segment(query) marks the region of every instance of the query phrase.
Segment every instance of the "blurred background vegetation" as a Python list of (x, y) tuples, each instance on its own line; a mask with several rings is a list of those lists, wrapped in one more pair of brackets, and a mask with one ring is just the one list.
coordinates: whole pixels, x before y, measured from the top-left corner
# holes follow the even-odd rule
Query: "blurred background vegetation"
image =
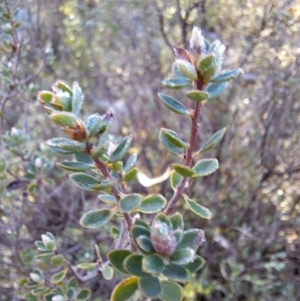
[[(1, 54), (0, 97), (1, 120), (0, 125), (1, 144), (0, 173), (0, 300), (24, 300), (19, 289), (23, 278), (27, 276), (35, 264), (34, 257), (36, 253), (34, 242), (46, 231), (51, 231), (58, 239), (64, 254), (74, 263), (95, 259), (94, 244), (99, 243), (104, 253), (110, 249), (109, 227), (95, 232), (81, 228), (78, 223), (81, 213), (98, 205), (97, 195), (80, 191), (69, 182), (65, 174), (53, 165), (57, 158), (45, 146), (44, 141), (57, 135), (57, 131), (46, 118), (36, 99), (37, 90), (49, 90), (57, 78), (71, 84), (74, 80), (79, 82), (86, 96), (85, 112), (98, 112), (102, 114), (111, 109), (115, 117), (113, 132), (117, 137), (131, 132), (134, 138), (133, 152), (139, 152), (138, 166), (150, 177), (160, 176), (174, 160), (158, 143), (159, 127), (173, 128), (185, 138), (189, 129), (187, 120), (169, 114), (158, 99), (157, 92), (162, 91), (161, 81), (170, 75), (173, 60), (172, 45), (186, 46), (193, 25), (200, 26), (208, 40), (220, 39), (226, 46), (225, 69), (241, 67), (246, 72), (229, 87), (223, 96), (208, 103), (202, 111), (199, 141), (204, 140), (222, 127), (227, 127), (227, 133), (220, 146), (207, 156), (216, 156), (220, 163), (220, 171), (196, 184), (191, 183), (192, 195), (213, 211), (214, 216), (211, 221), (204, 221), (185, 214), (185, 224), (205, 229), (207, 239), (199, 254), (208, 261), (193, 283), (185, 287), (185, 300), (292, 301), (300, 300), (300, 125), (300, 2), (296, 0), (126, 0), (119, 1), (101, 0), (35, 0), (0, 1), (1, 23), (0, 50)], [(93, 291), (93, 301), (108, 300), (115, 281), (109, 282), (99, 277), (86, 285)], [(132, 189), (136, 192), (159, 192), (168, 198), (172, 193), (168, 181), (146, 189), (136, 181)], [(9, 140), (14, 134), (20, 141), (16, 143)]]

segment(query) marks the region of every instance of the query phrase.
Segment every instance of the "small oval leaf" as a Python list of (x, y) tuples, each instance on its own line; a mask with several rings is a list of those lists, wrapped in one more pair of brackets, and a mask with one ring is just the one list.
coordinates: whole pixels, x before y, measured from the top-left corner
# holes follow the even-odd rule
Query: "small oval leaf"
[(190, 276), (188, 270), (181, 266), (176, 264), (168, 264), (170, 265), (166, 265), (162, 274), (171, 280), (178, 282), (184, 283), (188, 281)]
[(51, 121), (57, 125), (65, 127), (74, 127), (77, 125), (77, 121), (78, 117), (74, 114), (69, 112), (63, 112), (55, 111), (54, 113), (53, 111), (49, 117)]
[(145, 296), (149, 298), (156, 298), (161, 292), (161, 287), (158, 278), (154, 277), (148, 277), (146, 278), (139, 278), (139, 282), (138, 284), (139, 288), (143, 294)]
[(149, 277), (150, 275), (142, 270), (142, 261), (143, 257), (142, 255), (138, 255), (132, 254), (125, 259), (123, 265), (127, 271), (131, 273), (132, 275), (143, 278), (144, 277)]
[(194, 101), (199, 102), (209, 99), (209, 94), (207, 92), (198, 90), (194, 90), (187, 92), (186, 95), (188, 98)]
[(163, 301), (181, 301), (183, 298), (183, 292), (182, 288), (179, 284), (169, 281), (162, 281), (160, 282), (161, 286), (161, 293), (159, 294), (159, 298)]
[(229, 81), (236, 78), (238, 78), (236, 77), (243, 73), (243, 69), (239, 68), (235, 69), (233, 69), (231, 70), (225, 71), (215, 77), (210, 81), (214, 82), (218, 82), (216, 83)]
[(166, 106), (172, 111), (178, 114), (185, 115), (189, 115), (189, 112), (183, 104), (174, 98), (168, 95), (160, 93), (158, 93), (158, 95), (164, 104)]
[(111, 280), (113, 278), (114, 274), (112, 267), (108, 266), (105, 266), (102, 271), (102, 273), (103, 277), (107, 280)]
[(206, 87), (205, 92), (209, 93), (209, 100), (215, 98), (221, 94), (225, 89), (227, 86), (227, 82), (222, 82), (220, 83), (211, 83)]
[(226, 131), (226, 128), (222, 128), (222, 129), (213, 134), (203, 145), (200, 149), (199, 152), (204, 152), (209, 150), (215, 147), (222, 139), (223, 138)]
[(195, 171), (192, 169), (184, 165), (180, 164), (174, 164), (172, 165), (175, 171), (179, 174), (184, 177), (192, 177), (196, 175)]
[(166, 137), (170, 142), (172, 144), (176, 147), (182, 148), (186, 148), (190, 145), (188, 143), (184, 141), (178, 136), (176, 132), (165, 128), (161, 128), (161, 132), (160, 135), (165, 135)]
[(50, 279), (50, 281), (52, 284), (56, 284), (62, 281), (65, 277), (68, 271), (68, 268), (66, 268), (61, 271), (52, 275)]
[(130, 300), (130, 299), (136, 291), (138, 288), (138, 278), (136, 277), (129, 277), (120, 282), (114, 289), (112, 293), (110, 301), (123, 301)]
[(142, 212), (145, 213), (152, 214), (150, 213), (155, 213), (160, 211), (166, 206), (167, 202), (167, 201), (162, 195), (158, 194), (151, 194), (144, 198), (141, 202), (138, 209)]
[(163, 272), (164, 268), (163, 260), (157, 255), (147, 255), (149, 256), (144, 256), (142, 262), (142, 270), (150, 274), (158, 275), (159, 274)]
[(167, 137), (167, 136), (162, 133), (162, 131), (160, 131), (159, 135), (159, 139), (162, 144), (167, 151), (174, 155), (175, 155), (179, 156), (184, 154), (185, 150), (185, 148), (176, 146), (172, 143), (170, 141)]
[(123, 264), (124, 260), (130, 255), (133, 254), (128, 250), (124, 250), (120, 249), (118, 250), (114, 250), (109, 252), (107, 255), (110, 262), (115, 269), (122, 273), (129, 274), (129, 272), (128, 271), (124, 269)]
[(200, 177), (207, 176), (211, 174), (216, 171), (219, 167), (219, 164), (217, 159), (203, 159), (199, 161), (194, 165), (193, 170), (195, 172), (194, 177)]
[(80, 87), (78, 83), (76, 82), (74, 82), (72, 88), (72, 95), (73, 93), (72, 100), (72, 112), (76, 115), (78, 115), (80, 113), (84, 100), (84, 96)]
[(192, 84), (192, 81), (190, 79), (183, 77), (179, 77), (181, 78), (168, 79), (163, 81), (162, 83), (163, 87), (174, 89), (179, 89), (187, 86)]
[(138, 173), (138, 168), (135, 167), (133, 168), (124, 174), (123, 179), (125, 182), (129, 182), (135, 179)]
[(76, 300), (79, 301), (85, 301), (89, 299), (91, 295), (91, 291), (88, 289), (82, 289), (78, 294), (76, 297)]
[(60, 162), (56, 163), (57, 166), (65, 170), (70, 171), (76, 172), (77, 171), (85, 171), (90, 169), (94, 167), (92, 164), (89, 164), (81, 162), (63, 161), (64, 162)]
[(114, 214), (112, 210), (108, 209), (99, 209), (95, 210), (92, 210), (86, 213), (81, 217), (80, 221), (80, 225), (84, 227), (94, 229), (100, 227), (105, 224), (112, 218)]
[(132, 137), (130, 136), (126, 136), (128, 137), (124, 137), (121, 142), (117, 147), (112, 154), (111, 153), (110, 160), (111, 162), (115, 162), (123, 159), (124, 157), (127, 153), (130, 147), (132, 141)]
[(84, 190), (93, 191), (93, 188), (97, 185), (101, 184), (101, 182), (97, 179), (94, 177), (87, 174), (78, 172), (79, 173), (74, 173), (70, 175), (69, 176), (73, 183), (80, 188)]
[(138, 208), (142, 199), (142, 196), (139, 194), (130, 194), (121, 198), (119, 204), (121, 212), (130, 212), (133, 210)]
[(177, 188), (181, 181), (183, 177), (178, 173), (174, 170), (172, 170), (170, 176), (170, 180), (171, 186), (173, 189), (173, 190), (177, 189)]
[(201, 217), (205, 219), (210, 219), (212, 218), (212, 214), (210, 210), (207, 208), (203, 206), (198, 204), (194, 201), (185, 196), (184, 196), (186, 203), (188, 207), (192, 212)]

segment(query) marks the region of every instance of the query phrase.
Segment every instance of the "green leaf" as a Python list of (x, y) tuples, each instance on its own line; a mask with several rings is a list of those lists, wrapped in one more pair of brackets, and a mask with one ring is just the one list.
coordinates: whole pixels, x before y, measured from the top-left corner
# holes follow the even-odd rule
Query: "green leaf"
[(150, 230), (147, 228), (143, 226), (139, 225), (134, 225), (131, 229), (131, 235), (135, 244), (139, 249), (139, 246), (137, 242), (138, 237), (143, 236), (148, 236), (146, 237), (150, 238)]
[(78, 117), (74, 114), (69, 112), (64, 112), (54, 111), (56, 112), (52, 112), (49, 117), (51, 121), (57, 125), (64, 127), (74, 127), (77, 125), (77, 121)]
[(193, 168), (194, 172), (195, 172), (194, 177), (200, 177), (207, 176), (211, 174), (216, 171), (219, 167), (218, 160), (216, 159), (202, 159), (195, 164)]
[(172, 215), (169, 217), (170, 223), (171, 221), (172, 228), (174, 231), (178, 229), (181, 230), (185, 229), (184, 228), (184, 223), (182, 215), (180, 213), (176, 213)]
[(59, 283), (59, 282), (63, 281), (63, 280), (65, 277), (68, 271), (68, 268), (66, 268), (61, 271), (52, 275), (50, 279), (50, 283), (55, 284)]
[(79, 221), (81, 226), (88, 228), (93, 229), (103, 226), (105, 224), (113, 217), (114, 213), (112, 210), (105, 208), (107, 209), (100, 209), (92, 210), (84, 214)]
[(163, 81), (162, 83), (163, 87), (174, 89), (179, 89), (187, 86), (192, 84), (192, 81), (190, 79), (183, 77), (179, 77), (181, 78), (168, 79)]
[(75, 185), (84, 190), (92, 191), (95, 185), (101, 184), (100, 183), (100, 181), (94, 177), (87, 174), (78, 172), (79, 173), (76, 173), (69, 175), (70, 178)]
[(85, 144), (80, 142), (65, 138), (54, 138), (47, 141), (46, 142), (50, 147), (59, 148), (69, 152), (81, 152), (84, 148), (85, 150)]
[(89, 299), (91, 295), (91, 291), (88, 289), (82, 289), (78, 294), (76, 297), (76, 300), (80, 301), (84, 301)]
[(70, 94), (67, 92), (59, 91), (55, 94), (57, 95), (52, 99), (52, 104), (62, 108), (64, 112), (65, 111), (71, 112), (71, 107), (72, 103), (71, 102), (72, 100)]
[(170, 174), (170, 179), (171, 187), (174, 189), (172, 190), (176, 190), (181, 181), (183, 177), (178, 173), (174, 170), (172, 170)]
[(133, 254), (128, 250), (124, 250), (120, 249), (118, 250), (114, 250), (109, 252), (107, 255), (110, 262), (115, 269), (122, 273), (129, 274), (129, 272), (128, 271), (124, 269), (123, 264), (124, 260), (130, 255)]
[(194, 250), (198, 249), (199, 246), (202, 245), (205, 240), (205, 235), (203, 230), (199, 229), (191, 229), (184, 231), (182, 240), (180, 242), (177, 246), (176, 249), (176, 251), (187, 248), (188, 247), (195, 249)]
[(137, 153), (136, 155), (135, 153), (131, 155), (126, 162), (125, 167), (124, 165), (123, 172), (127, 173), (125, 172), (127, 172), (133, 168), (137, 160)]
[(138, 288), (138, 278), (136, 277), (129, 277), (120, 282), (114, 289), (112, 293), (110, 301), (123, 301), (130, 300), (130, 299), (134, 294)]
[(188, 92), (187, 91), (186, 95), (188, 98), (194, 101), (199, 102), (209, 99), (209, 94), (207, 92), (199, 90), (192, 90)]
[(239, 68), (235, 69), (234, 69), (223, 72), (215, 77), (210, 81), (215, 82), (217, 82), (216, 83), (229, 81), (236, 78), (238, 76), (243, 73), (243, 69)]
[(56, 90), (58, 89), (63, 91), (66, 92), (67, 92), (72, 96), (73, 93), (72, 92), (71, 88), (65, 83), (59, 80), (58, 79), (55, 83), (54, 87), (57, 88)]
[(205, 260), (201, 257), (196, 255), (195, 259), (191, 262), (185, 265), (184, 264), (184, 268), (186, 268), (189, 272), (193, 274), (194, 273), (195, 273), (204, 266), (205, 262)]
[(149, 256), (144, 256), (142, 262), (142, 270), (150, 274), (157, 274), (157, 275), (163, 272), (164, 268), (163, 260), (157, 255), (147, 255)]
[(172, 143), (170, 141), (167, 137), (167, 136), (162, 133), (162, 131), (160, 131), (159, 135), (159, 139), (162, 144), (166, 150), (172, 154), (179, 156), (184, 154), (185, 150), (185, 148), (179, 147), (177, 147)]
[(130, 212), (133, 210), (138, 208), (142, 200), (142, 196), (139, 194), (128, 194), (120, 199), (119, 204), (121, 213), (122, 212)]
[(137, 255), (133, 254), (125, 258), (123, 265), (125, 269), (133, 275), (139, 277), (149, 277), (149, 274), (144, 272), (142, 269), (142, 262), (143, 256), (141, 255)]
[(148, 236), (144, 236), (142, 235), (137, 238), (137, 242), (140, 248), (144, 251), (148, 253), (152, 253), (156, 251), (155, 250), (152, 244), (151, 240)]
[(78, 115), (80, 113), (84, 100), (84, 96), (80, 87), (79, 88), (79, 84), (76, 82), (73, 83), (72, 91), (73, 95), (72, 96), (72, 112), (76, 115)]
[(84, 152), (79, 152), (81, 153), (76, 153), (74, 154), (76, 161), (83, 163), (89, 164), (92, 165), (94, 164), (94, 161), (91, 156)]
[(142, 200), (140, 204), (138, 210), (144, 213), (155, 213), (162, 210), (166, 205), (167, 203), (167, 201), (162, 195), (158, 194), (150, 194)]
[(114, 226), (112, 226), (111, 229), (111, 233), (113, 237), (113, 238), (117, 240), (119, 238), (120, 232), (118, 228)]
[(75, 292), (74, 288), (69, 288), (67, 291), (67, 298), (72, 300), (73, 299), (74, 299), (76, 295)]
[(150, 231), (150, 226), (143, 220), (138, 218), (136, 219), (135, 220), (134, 226), (135, 224), (135, 226), (139, 226), (143, 227), (148, 230)]
[(210, 69), (215, 66), (216, 66), (216, 61), (215, 57), (211, 54), (207, 56), (200, 60), (197, 67), (199, 71), (203, 74), (206, 71)]
[(138, 173), (138, 168), (135, 167), (133, 168), (124, 174), (123, 179), (125, 182), (129, 182), (135, 179)]
[(168, 264), (170, 265), (166, 265), (162, 274), (171, 280), (178, 282), (187, 282), (189, 279), (189, 272), (183, 267), (179, 265), (175, 264)]
[(185, 115), (189, 115), (189, 112), (183, 104), (174, 98), (168, 95), (160, 93), (158, 93), (158, 95), (164, 104), (166, 106), (172, 111), (178, 114)]
[(199, 152), (204, 152), (209, 150), (215, 147), (222, 139), (226, 131), (226, 128), (222, 128), (222, 129), (213, 134), (203, 145), (200, 149)]
[(123, 159), (124, 157), (127, 153), (129, 149), (132, 142), (132, 137), (130, 136), (126, 136), (128, 137), (124, 137), (121, 142), (117, 147), (112, 154), (111, 153), (110, 160), (111, 162), (115, 162)]
[(44, 296), (45, 301), (52, 301), (52, 299), (55, 295), (55, 293), (51, 292), (49, 293)]
[(171, 262), (179, 265), (183, 265), (193, 261), (195, 256), (195, 252), (192, 248), (188, 247), (184, 248), (174, 252), (170, 258)]
[(227, 83), (226, 82), (223, 82), (219, 83), (211, 83), (206, 87), (205, 92), (209, 93), (209, 100), (215, 98), (221, 94), (225, 89), (227, 87)]
[(44, 103), (50, 104), (54, 96), (54, 93), (53, 93), (49, 91), (39, 91), (38, 94), (38, 98), (39, 102)]
[(183, 298), (183, 292), (182, 288), (179, 284), (169, 281), (162, 281), (160, 282), (161, 286), (161, 293), (159, 294), (159, 298), (163, 301), (181, 301)]
[(108, 195), (109, 194), (105, 195), (98, 195), (98, 198), (105, 203), (110, 204), (108, 205), (112, 205), (117, 204), (117, 200), (116, 199), (113, 195)]
[(88, 262), (90, 263), (81, 263), (76, 265), (76, 266), (78, 269), (87, 270), (93, 269), (97, 267), (98, 267), (98, 263), (94, 263)]
[(149, 277), (145, 278), (139, 278), (139, 280), (138, 284), (139, 288), (143, 294), (145, 296), (149, 298), (154, 298), (158, 296), (161, 292), (161, 288), (159, 280), (155, 277)]
[(176, 147), (182, 148), (186, 148), (190, 145), (189, 144), (183, 141), (177, 134), (177, 133), (171, 130), (165, 128), (161, 128), (160, 133), (160, 135), (165, 135), (166, 137), (169, 141), (172, 144)]
[(54, 253), (52, 252), (46, 252), (48, 253), (39, 254), (36, 256), (36, 260), (39, 262), (51, 262), (51, 260), (54, 255)]
[(188, 207), (192, 212), (201, 217), (205, 219), (210, 219), (212, 218), (212, 214), (210, 210), (207, 208), (203, 206), (198, 204), (194, 201), (190, 199), (185, 196), (184, 196), (186, 203)]
[(197, 71), (194, 65), (186, 60), (182, 59), (178, 59), (177, 58), (176, 63), (178, 67), (178, 68), (183, 75), (191, 80), (195, 81), (198, 78)]
[(81, 162), (63, 161), (64, 162), (59, 162), (55, 164), (58, 166), (58, 167), (68, 171), (85, 171), (90, 169), (94, 167), (93, 165)]
[(62, 255), (55, 255), (57, 256), (53, 256), (51, 260), (51, 264), (56, 265), (54, 266), (58, 266), (63, 263), (64, 259), (64, 256)]
[(76, 281), (75, 277), (71, 277), (73, 278), (70, 278), (67, 284), (67, 288), (72, 288), (76, 289), (78, 286), (77, 279)]
[(176, 77), (178, 78), (182, 78), (187, 79), (180, 71), (175, 61), (172, 66), (172, 70)]
[(101, 130), (103, 126), (103, 121), (102, 123), (103, 117), (101, 116), (97, 113), (94, 114), (90, 115), (85, 122), (85, 127), (87, 131), (88, 135), (89, 138), (94, 136), (98, 134)]
[(175, 171), (179, 174), (184, 177), (192, 177), (196, 175), (195, 171), (192, 169), (184, 165), (180, 164), (174, 164), (172, 165)]
[(55, 241), (55, 237), (50, 236), (46, 234), (42, 234), (41, 237), (44, 245), (46, 246), (48, 252), (49, 251), (55, 251), (56, 249)]
[(35, 241), (35, 244), (38, 250), (41, 251), (47, 251), (47, 249), (43, 242), (41, 241)]
[(39, 299), (30, 292), (28, 292), (27, 294), (26, 292), (25, 299), (27, 301), (39, 301)]
[(63, 295), (55, 295), (52, 297), (52, 301), (67, 301), (64, 297)]
[(99, 191), (104, 190), (111, 187), (115, 185), (115, 180), (111, 179), (112, 180), (104, 180), (101, 182), (97, 179), (94, 177), (87, 174), (78, 172), (79, 173), (70, 174), (69, 176), (73, 183), (80, 188), (87, 191)]
[(105, 266), (102, 271), (102, 276), (103, 274), (104, 279), (109, 280), (111, 280), (113, 278), (114, 274), (113, 269), (109, 266)]

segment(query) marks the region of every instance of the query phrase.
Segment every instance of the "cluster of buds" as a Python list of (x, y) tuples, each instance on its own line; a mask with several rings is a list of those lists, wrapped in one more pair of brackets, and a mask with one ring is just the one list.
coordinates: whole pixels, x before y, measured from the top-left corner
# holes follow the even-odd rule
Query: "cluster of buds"
[(203, 84), (209, 83), (212, 77), (218, 73), (221, 69), (223, 61), (223, 57), (225, 46), (218, 40), (210, 45), (209, 43), (203, 36), (200, 28), (194, 26), (190, 40), (190, 51), (180, 47), (175, 47), (173, 48), (176, 59), (175, 63), (182, 74), (189, 79), (193, 81), (201, 80)]
[(40, 91), (38, 95), (38, 99), (43, 108), (49, 115), (51, 121), (57, 125), (62, 126), (62, 130), (73, 140), (83, 142), (94, 136), (97, 137), (106, 131), (106, 129), (112, 118), (112, 114), (108, 112), (105, 116), (101, 116), (98, 114), (94, 114), (88, 117), (88, 119), (84, 121), (78, 116), (81, 110), (84, 100), (84, 96), (77, 82), (74, 82), (71, 88), (61, 81), (56, 81), (52, 88), (53, 92), (47, 91)]

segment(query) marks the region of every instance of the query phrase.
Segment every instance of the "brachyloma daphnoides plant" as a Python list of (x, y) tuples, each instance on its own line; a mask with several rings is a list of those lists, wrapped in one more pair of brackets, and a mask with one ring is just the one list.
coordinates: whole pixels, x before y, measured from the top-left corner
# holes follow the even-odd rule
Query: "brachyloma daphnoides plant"
[[(91, 291), (78, 285), (102, 274), (105, 279), (112, 279), (116, 271), (127, 276), (116, 285), (111, 295), (110, 301), (143, 300), (179, 301), (183, 299), (182, 284), (187, 283), (206, 262), (196, 252), (205, 240), (204, 230), (200, 229), (185, 229), (182, 212), (176, 211), (176, 203), (184, 202), (186, 208), (200, 218), (211, 219), (212, 215), (209, 209), (201, 205), (189, 195), (189, 181), (200, 179), (215, 172), (219, 167), (217, 159), (198, 158), (205, 152), (215, 147), (225, 135), (225, 128), (219, 130), (198, 148), (197, 143), (201, 107), (224, 91), (228, 83), (242, 73), (241, 69), (222, 71), (224, 47), (219, 40), (209, 43), (204, 37), (200, 29), (194, 26), (191, 37), (189, 50), (174, 46), (175, 61), (173, 65), (174, 78), (163, 80), (163, 86), (172, 89), (183, 89), (185, 95), (190, 101), (190, 109), (171, 96), (160, 93), (158, 95), (164, 105), (173, 113), (187, 116), (191, 124), (189, 137), (185, 141), (172, 129), (161, 128), (159, 135), (160, 142), (168, 152), (177, 158), (170, 173), (170, 184), (173, 190), (173, 196), (168, 200), (162, 195), (155, 193), (147, 195), (126, 192), (127, 184), (136, 178), (139, 169), (135, 166), (137, 154), (127, 155), (133, 139), (130, 135), (122, 138), (111, 148), (112, 138), (107, 134), (113, 117), (111, 112), (101, 115), (97, 113), (87, 116), (82, 116), (81, 111), (84, 101), (84, 96), (78, 83), (74, 82), (71, 87), (59, 80), (53, 86), (53, 91), (39, 91), (38, 100), (52, 122), (60, 127), (67, 136), (50, 139), (47, 143), (51, 150), (57, 153), (71, 156), (71, 160), (59, 162), (56, 166), (69, 172), (70, 180), (82, 190), (96, 193), (103, 203), (101, 207), (84, 213), (80, 220), (80, 226), (92, 229), (98, 229), (107, 224), (113, 219), (119, 223), (119, 227), (113, 227), (111, 232), (114, 239), (114, 245), (110, 247), (106, 261), (102, 260), (100, 246), (95, 246), (98, 259), (94, 262), (75, 264), (60, 252), (54, 236), (48, 231), (36, 245), (40, 253), (37, 257), (38, 261), (61, 268), (47, 280), (41, 268), (33, 270), (25, 285), (30, 291), (31, 296), (41, 297), (48, 301), (79, 300), (89, 300)], [(149, 223), (141, 217), (150, 214)]]

